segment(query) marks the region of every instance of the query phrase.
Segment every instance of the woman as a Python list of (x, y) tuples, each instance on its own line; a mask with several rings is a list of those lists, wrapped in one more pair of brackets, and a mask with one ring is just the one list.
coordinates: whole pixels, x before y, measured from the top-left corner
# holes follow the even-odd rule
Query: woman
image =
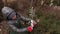
[[(5, 6), (2, 8), (2, 12), (4, 17), (7, 22), (8, 27), (9, 25), (10, 30), (10, 34), (29, 34), (27, 33), (32, 31), (34, 26), (33, 27), (31, 26), (25, 27), (23, 28), (21, 24), (21, 21), (23, 21), (27, 23), (31, 22), (31, 19), (26, 18), (20, 15), (20, 17), (12, 8)], [(34, 25), (36, 23), (33, 19)], [(23, 24), (24, 24), (24, 23), (23, 22)]]

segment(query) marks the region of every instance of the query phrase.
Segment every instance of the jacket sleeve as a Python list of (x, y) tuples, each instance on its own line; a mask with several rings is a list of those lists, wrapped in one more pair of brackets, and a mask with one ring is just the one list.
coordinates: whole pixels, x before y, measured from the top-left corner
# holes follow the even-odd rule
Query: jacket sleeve
[(21, 20), (22, 20), (26, 22), (28, 22), (32, 20), (23, 16), (21, 16)]
[(30, 21), (32, 19), (28, 18), (27, 18), (23, 16), (18, 12), (16, 13), (18, 17), (19, 16), (21, 20), (26, 21)]
[(27, 28), (22, 28), (20, 29), (13, 25), (14, 22), (10, 21), (8, 21), (8, 26), (12, 29), (17, 32), (22, 32), (27, 31)]

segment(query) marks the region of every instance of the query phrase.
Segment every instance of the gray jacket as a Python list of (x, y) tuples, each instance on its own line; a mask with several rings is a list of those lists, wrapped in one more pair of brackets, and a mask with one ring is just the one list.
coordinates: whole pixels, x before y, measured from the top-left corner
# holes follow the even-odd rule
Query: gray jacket
[(19, 23), (20, 21), (21, 20), (22, 20), (27, 23), (31, 20), (30, 19), (22, 17), (19, 18), (18, 16), (17, 20), (10, 20), (6, 21), (9, 23), (7, 23), (14, 31), (19, 32), (27, 31), (27, 28), (23, 28), (21, 29), (20, 27), (20, 29), (16, 27), (15, 27), (14, 23)]

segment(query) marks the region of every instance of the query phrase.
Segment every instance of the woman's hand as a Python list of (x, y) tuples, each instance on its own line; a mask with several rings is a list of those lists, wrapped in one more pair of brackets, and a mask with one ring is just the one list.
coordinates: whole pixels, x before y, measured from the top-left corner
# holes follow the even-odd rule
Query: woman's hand
[(34, 27), (36, 26), (34, 25), (38, 24), (33, 20), (31, 20), (31, 26)]

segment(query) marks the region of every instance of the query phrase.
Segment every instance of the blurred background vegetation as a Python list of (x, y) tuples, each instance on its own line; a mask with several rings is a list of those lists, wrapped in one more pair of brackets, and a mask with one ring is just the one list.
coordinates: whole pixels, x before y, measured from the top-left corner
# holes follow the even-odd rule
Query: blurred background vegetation
[[(33, 19), (39, 22), (36, 23), (38, 23), (38, 27), (34, 29), (34, 31), (30, 34), (60, 34), (60, 0), (12, 0), (14, 1), (10, 0), (7, 0), (8, 5), (9, 4), (12, 4), (12, 6), (16, 12), (18, 12), (24, 16), (28, 16), (28, 12), (30, 11), (29, 8), (30, 10), (32, 6), (34, 11), (35, 11), (35, 15)], [(2, 1), (3, 0), (0, 0), (0, 22), (3, 22), (3, 17), (1, 11), (1, 10), (4, 5), (4, 2), (3, 4), (4, 0)], [(5, 2), (5, 4), (6, 4), (6, 3)], [(33, 11), (33, 13), (34, 13), (34, 12)], [(23, 15), (23, 13), (24, 13), (24, 14)]]

